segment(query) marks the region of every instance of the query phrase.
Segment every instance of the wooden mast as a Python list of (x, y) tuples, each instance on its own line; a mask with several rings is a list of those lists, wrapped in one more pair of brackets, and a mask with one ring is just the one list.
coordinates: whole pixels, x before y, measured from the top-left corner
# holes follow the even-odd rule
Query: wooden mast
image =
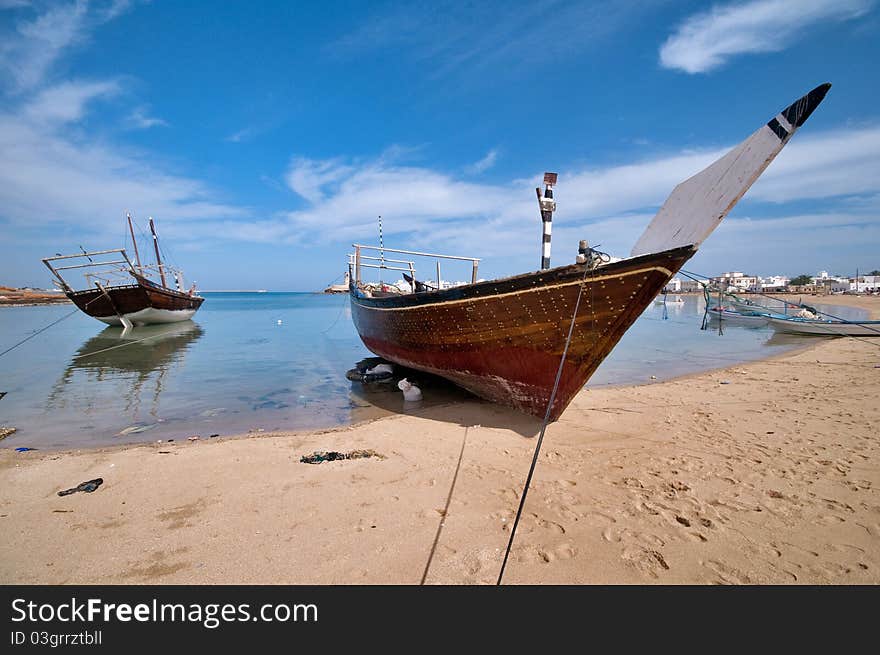
[(161, 261), (158, 245), (158, 240), (152, 217), (149, 217), (149, 224), (153, 238), (155, 253), (161, 281), (163, 287), (167, 288), (164, 270), (164, 267)]
[(129, 228), (133, 243), (134, 251), (136, 256), (136, 260), (138, 268), (138, 272), (143, 276), (143, 269), (140, 258), (136, 239), (133, 231), (133, 227), (131, 218), (130, 213), (126, 214)]

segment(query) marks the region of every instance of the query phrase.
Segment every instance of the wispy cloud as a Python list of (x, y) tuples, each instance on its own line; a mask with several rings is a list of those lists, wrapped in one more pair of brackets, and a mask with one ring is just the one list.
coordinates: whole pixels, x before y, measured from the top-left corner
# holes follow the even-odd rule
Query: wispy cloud
[(755, 0), (745, 3), (735, 3), (718, 6), (687, 18), (667, 40), (660, 49), (660, 62), (662, 66), (690, 73), (704, 73), (721, 67), (732, 57), (745, 54), (776, 52), (783, 50), (813, 27), (829, 21), (844, 21), (862, 16), (872, 8), (875, 0), (799, 0), (796, 4), (786, 0)]
[(226, 137), (224, 140), (228, 142), (237, 143), (248, 141), (255, 136), (258, 132), (254, 127), (250, 126), (238, 131)]
[(134, 109), (125, 119), (126, 126), (130, 129), (148, 129), (154, 127), (168, 127), (168, 122), (160, 118), (149, 115), (149, 107), (142, 106)]
[(6, 30), (0, 50), (0, 68), (6, 75), (11, 77), (16, 87), (20, 90), (30, 89), (42, 82), (48, 70), (65, 50), (85, 39), (88, 26), (88, 6), (86, 2), (78, 1), (49, 9), (32, 20), (19, 22), (13, 30)]
[[(453, 246), (464, 241), (478, 243), (485, 252), (529, 252), (537, 217), (533, 189), (542, 179), (539, 172), (501, 184), (479, 184), (427, 167), (397, 165), (380, 160), (356, 162), (338, 158), (320, 161), (300, 157), (293, 160), (286, 179), (289, 185), (310, 203), (305, 208), (289, 212), (284, 217), (290, 238), (299, 239), (304, 233), (317, 240), (361, 238), (375, 233), (375, 215), (383, 215), (386, 234), (404, 233), (411, 243), (425, 242)], [(728, 148), (667, 154), (616, 166), (561, 170), (557, 189), (559, 237), (573, 242), (583, 237), (600, 243), (617, 255), (628, 251), (637, 236), (674, 187), (724, 154)], [(880, 126), (799, 136), (746, 196), (751, 206), (811, 199), (836, 199), (880, 194)], [(863, 210), (850, 203), (851, 213), (861, 215)]]
[[(9, 99), (0, 114), (0, 222), (14, 228), (64, 227), (76, 224), (78, 233), (95, 234), (117, 233), (119, 216), (124, 209), (147, 212), (178, 224), (248, 217), (249, 210), (218, 200), (218, 194), (197, 179), (172, 171), (145, 153), (113, 143), (106, 135), (88, 130), (86, 120), (96, 104), (124, 93), (119, 80), (69, 80), (53, 83), (55, 68), (61, 68), (61, 58), (74, 46), (87, 41), (94, 29), (129, 9), (131, 2), (119, 0), (101, 3), (74, 2), (53, 6), (14, 26), (0, 46), (0, 88)], [(164, 120), (149, 115), (148, 106), (137, 106), (122, 121), (122, 127), (142, 129), (166, 124)]]
[(88, 104), (98, 99), (111, 97), (119, 93), (120, 89), (119, 84), (114, 81), (68, 81), (41, 91), (31, 100), (26, 103), (23, 109), (23, 115), (31, 121), (43, 124), (64, 124), (78, 121), (85, 115)]
[(197, 180), (163, 171), (147, 161), (147, 157), (106, 145), (78, 141), (66, 135), (49, 132), (16, 116), (0, 115), (0, 149), (5, 154), (0, 160), (0, 213), (11, 225), (53, 225), (76, 224), (80, 229), (100, 233), (108, 229), (115, 230), (120, 212), (126, 208), (176, 220), (194, 220), (239, 217), (248, 214), (244, 209), (216, 201), (216, 194)]
[(598, 4), (563, 2), (559, 0), (539, 0), (511, 8), (508, 4), (495, 2), (470, 3), (444, 2), (402, 4), (391, 10), (377, 13), (353, 30), (328, 45), (325, 50), (339, 57), (352, 58), (372, 52), (407, 50), (407, 55), (439, 76), (498, 65), (533, 66), (600, 46), (609, 37), (652, 9), (654, 1), (617, 0)]
[(498, 156), (498, 151), (495, 149), (491, 149), (484, 157), (465, 168), (469, 172), (477, 174), (482, 173), (492, 168), (496, 163)]

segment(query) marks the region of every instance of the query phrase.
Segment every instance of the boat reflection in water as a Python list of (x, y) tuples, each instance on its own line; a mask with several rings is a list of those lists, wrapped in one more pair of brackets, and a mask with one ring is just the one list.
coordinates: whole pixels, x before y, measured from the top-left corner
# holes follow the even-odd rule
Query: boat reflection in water
[(49, 396), (48, 405), (49, 409), (76, 406), (85, 413), (106, 412), (109, 407), (128, 414), (138, 415), (142, 399), (150, 401), (150, 415), (157, 416), (159, 399), (169, 374), (174, 368), (182, 368), (184, 354), (205, 333), (201, 326), (191, 321), (174, 323), (149, 325), (129, 330), (116, 326), (107, 327), (97, 335), (87, 340), (76, 352)]

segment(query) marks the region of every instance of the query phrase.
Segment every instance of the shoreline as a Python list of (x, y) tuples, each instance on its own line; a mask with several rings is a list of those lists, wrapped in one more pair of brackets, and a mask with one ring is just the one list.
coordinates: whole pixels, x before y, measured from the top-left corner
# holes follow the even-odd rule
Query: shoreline
[[(0, 452), (0, 579), (1, 583), (320, 584), (417, 584), (424, 573), (433, 540), (441, 532), (426, 580), (430, 584), (493, 584), (541, 422), (488, 402), (449, 404), (320, 431), (278, 432), (186, 442), (129, 444), (71, 451)], [(798, 351), (646, 385), (593, 388), (582, 391), (558, 421), (549, 426), (504, 582), (516, 584), (880, 584), (880, 442), (875, 427), (880, 421), (880, 356), (878, 339), (817, 339)], [(305, 464), (299, 458), (317, 450), (374, 450), (385, 457)], [(57, 492), (100, 476), (105, 482), (95, 493), (57, 497)], [(859, 303), (877, 316), (880, 302)]]

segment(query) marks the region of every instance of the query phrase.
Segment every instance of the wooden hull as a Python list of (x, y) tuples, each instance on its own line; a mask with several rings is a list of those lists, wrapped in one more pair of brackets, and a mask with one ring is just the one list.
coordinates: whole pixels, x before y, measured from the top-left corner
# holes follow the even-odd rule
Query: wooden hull
[(584, 286), (571, 343), (550, 417), (555, 421), (636, 319), (696, 250), (688, 246), (608, 264), (586, 273), (583, 265), (568, 266), (428, 293), (367, 297), (352, 285), (350, 293), (353, 320), (362, 341), (374, 353), (400, 365), (443, 376), (483, 398), (541, 417), (545, 415), (577, 299), (580, 285)]
[(190, 319), (201, 305), (204, 299), (157, 286), (149, 286), (145, 284), (134, 284), (121, 286), (105, 287), (107, 294), (97, 289), (92, 290), (72, 291), (66, 294), (83, 312), (109, 325), (122, 325), (120, 314), (137, 326), (150, 324), (171, 323)]

